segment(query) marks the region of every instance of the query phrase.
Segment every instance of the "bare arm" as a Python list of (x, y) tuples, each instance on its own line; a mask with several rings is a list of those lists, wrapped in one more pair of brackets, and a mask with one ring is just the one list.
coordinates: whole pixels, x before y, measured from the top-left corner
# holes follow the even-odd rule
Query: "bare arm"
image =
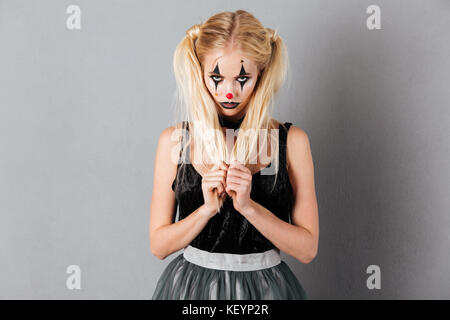
[(150, 222), (149, 226), (150, 244), (151, 252), (160, 259), (164, 259), (171, 254), (187, 246), (201, 231), (214, 214), (204, 205), (201, 206), (185, 218), (173, 224), (174, 213), (176, 215), (176, 203), (175, 194), (171, 188), (172, 183), (175, 178), (177, 167), (176, 158), (172, 159), (174, 154), (178, 155), (180, 148), (179, 140), (176, 138), (176, 134), (171, 138), (176, 126), (164, 129), (159, 138), (158, 143), (154, 168), (153, 190), (150, 211)]

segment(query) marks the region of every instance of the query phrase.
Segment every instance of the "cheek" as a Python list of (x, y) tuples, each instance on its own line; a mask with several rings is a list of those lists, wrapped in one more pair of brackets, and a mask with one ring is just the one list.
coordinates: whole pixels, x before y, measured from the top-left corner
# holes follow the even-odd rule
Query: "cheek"
[(213, 96), (215, 92), (215, 85), (214, 81), (210, 78), (206, 79), (205, 80), (206, 86), (209, 91)]
[(213, 90), (214, 86), (211, 79), (210, 78), (206, 78), (205, 80), (204, 78), (204, 81), (209, 91), (210, 89), (210, 92), (212, 88)]
[(242, 95), (244, 97), (246, 97), (250, 95), (253, 91), (255, 87), (256, 82), (254, 81), (249, 81), (243, 86)]

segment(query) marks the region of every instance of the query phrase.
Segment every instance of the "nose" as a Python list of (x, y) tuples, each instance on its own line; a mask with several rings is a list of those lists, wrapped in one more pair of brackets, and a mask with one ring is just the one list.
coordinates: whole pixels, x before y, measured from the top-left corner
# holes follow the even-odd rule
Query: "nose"
[(227, 93), (226, 96), (228, 99), (232, 99), (233, 98), (233, 94), (231, 93)]

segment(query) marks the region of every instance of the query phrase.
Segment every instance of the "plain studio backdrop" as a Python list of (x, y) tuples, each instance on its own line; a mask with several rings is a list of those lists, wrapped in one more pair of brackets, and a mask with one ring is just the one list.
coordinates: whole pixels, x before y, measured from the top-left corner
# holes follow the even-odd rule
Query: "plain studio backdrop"
[[(310, 139), (314, 162), (320, 226), (319, 250), (314, 262), (306, 265), (283, 253), (282, 257), (291, 267), (311, 299), (450, 299), (449, 132), (450, 68), (450, 1), (360, 1), (311, 1), (33, 1), (0, 1), (0, 299), (150, 299), (159, 276), (175, 254), (160, 261), (150, 253), (148, 229), (155, 152), (160, 131), (172, 124), (175, 81), (172, 69), (173, 51), (189, 27), (221, 11), (248, 10), (266, 26), (277, 29), (288, 47), (290, 60), (289, 78), (276, 100), (274, 117), (282, 122), (289, 121), (306, 131)], [(68, 29), (67, 22), (71, 14), (66, 12), (70, 5), (77, 5), (81, 11), (81, 29)], [(68, 289), (68, 266), (77, 266), (81, 272), (81, 289)], [(367, 28), (370, 4), (380, 7), (381, 29)], [(381, 289), (369, 289), (370, 266), (379, 266)]]

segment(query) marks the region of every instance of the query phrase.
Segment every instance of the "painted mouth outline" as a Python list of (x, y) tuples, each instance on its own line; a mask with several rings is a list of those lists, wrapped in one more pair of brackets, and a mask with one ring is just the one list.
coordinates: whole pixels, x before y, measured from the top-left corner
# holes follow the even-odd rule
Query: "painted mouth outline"
[[(233, 109), (237, 107), (240, 103), (234, 102), (222, 102), (220, 103), (223, 108), (228, 109)], [(231, 107), (227, 106), (224, 105), (226, 104), (235, 104), (235, 105)]]

